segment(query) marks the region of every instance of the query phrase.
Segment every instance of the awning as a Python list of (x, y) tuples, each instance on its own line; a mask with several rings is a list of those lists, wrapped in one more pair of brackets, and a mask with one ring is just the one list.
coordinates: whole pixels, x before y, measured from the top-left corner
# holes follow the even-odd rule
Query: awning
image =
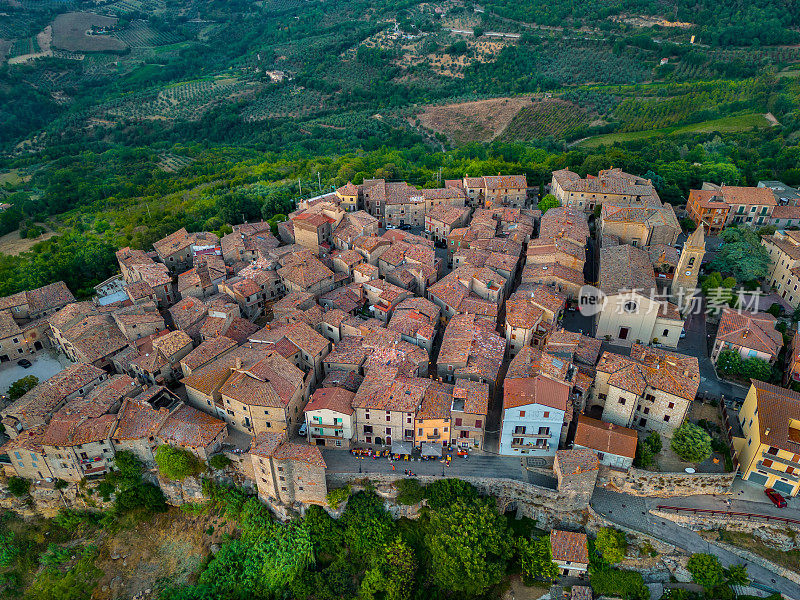
[(436, 443), (424, 442), (421, 445), (421, 452), (422, 456), (436, 456), (440, 457), (442, 454), (442, 446)]
[(413, 445), (411, 442), (397, 442), (391, 444), (391, 453), (398, 455), (412, 455)]

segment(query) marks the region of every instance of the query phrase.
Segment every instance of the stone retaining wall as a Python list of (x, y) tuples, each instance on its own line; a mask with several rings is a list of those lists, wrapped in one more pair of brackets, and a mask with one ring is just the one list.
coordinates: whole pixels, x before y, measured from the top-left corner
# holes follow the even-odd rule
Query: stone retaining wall
[(609, 469), (604, 469), (599, 478), (601, 482), (605, 481), (611, 489), (636, 496), (647, 497), (678, 497), (702, 494), (729, 494), (731, 485), (737, 473), (699, 473), (689, 474), (681, 472), (675, 473), (664, 473), (647, 471), (635, 468), (631, 468), (627, 473)]
[[(535, 519), (541, 527), (548, 528), (557, 525), (578, 527), (585, 525), (587, 504), (580, 499), (551, 489), (516, 480), (496, 478), (458, 477), (476, 488), (481, 495), (493, 496), (496, 500), (498, 510), (503, 513), (509, 510), (516, 510), (518, 515)], [(371, 473), (367, 474), (351, 473), (330, 473), (326, 474), (329, 489), (349, 484), (357, 486), (369, 481), (376, 485), (390, 485), (400, 479), (404, 479), (405, 475)], [(423, 485), (442, 479), (436, 476), (419, 476), (415, 478)], [(402, 514), (408, 512), (414, 515), (415, 509), (407, 510), (398, 505), (395, 513)]]

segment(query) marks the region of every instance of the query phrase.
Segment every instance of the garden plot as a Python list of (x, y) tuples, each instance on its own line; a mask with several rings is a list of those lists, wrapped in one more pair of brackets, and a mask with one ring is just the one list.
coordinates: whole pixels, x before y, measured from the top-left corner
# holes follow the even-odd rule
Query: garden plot
[(72, 12), (58, 15), (53, 22), (53, 47), (73, 52), (120, 52), (126, 49), (127, 45), (122, 41), (110, 35), (100, 34), (87, 34), (93, 28), (108, 28), (116, 24), (116, 18), (91, 13)]

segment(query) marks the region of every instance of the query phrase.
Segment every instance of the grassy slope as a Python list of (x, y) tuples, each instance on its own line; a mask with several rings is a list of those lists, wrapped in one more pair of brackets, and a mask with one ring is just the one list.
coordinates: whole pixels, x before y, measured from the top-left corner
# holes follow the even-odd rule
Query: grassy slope
[(693, 133), (704, 133), (716, 131), (721, 132), (733, 132), (744, 131), (754, 127), (767, 127), (771, 125), (764, 116), (760, 114), (753, 113), (726, 117), (683, 126), (678, 126), (644, 131), (606, 134), (589, 138), (579, 144), (585, 147), (596, 147), (604, 144), (610, 145), (616, 142), (623, 142), (634, 141), (659, 136)]

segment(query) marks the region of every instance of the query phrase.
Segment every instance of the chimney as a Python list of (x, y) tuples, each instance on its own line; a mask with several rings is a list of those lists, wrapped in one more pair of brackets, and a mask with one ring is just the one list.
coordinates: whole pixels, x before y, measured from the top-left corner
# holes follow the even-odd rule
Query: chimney
[(241, 370), (242, 368), (242, 359), (239, 357), (237, 357), (235, 362), (235, 366), (237, 370)]

